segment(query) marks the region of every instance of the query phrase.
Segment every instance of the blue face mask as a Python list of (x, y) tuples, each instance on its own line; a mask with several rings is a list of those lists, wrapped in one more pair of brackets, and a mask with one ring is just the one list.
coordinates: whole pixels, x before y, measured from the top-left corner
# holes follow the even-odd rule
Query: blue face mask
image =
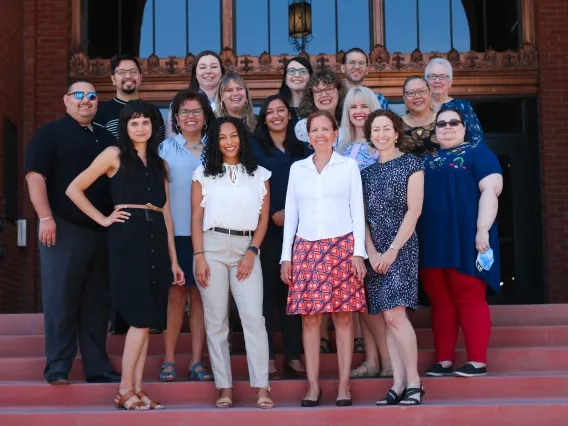
[(478, 253), (478, 255), (476, 261), (476, 266), (478, 270), (480, 272), (484, 270), (488, 271), (490, 269), (494, 262), (494, 256), (493, 251), (490, 247), (485, 253)]

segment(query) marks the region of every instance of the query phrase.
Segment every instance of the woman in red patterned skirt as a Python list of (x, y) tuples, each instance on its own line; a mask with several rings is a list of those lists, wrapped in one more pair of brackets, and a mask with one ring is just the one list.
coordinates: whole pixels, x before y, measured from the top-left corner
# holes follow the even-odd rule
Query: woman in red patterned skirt
[(281, 261), (281, 278), (289, 287), (287, 314), (302, 314), (304, 351), (309, 388), (301, 406), (310, 407), (318, 405), (321, 395), (321, 389), (318, 384), (320, 328), (322, 314), (331, 313), (336, 331), (336, 341), (339, 369), (339, 382), (336, 406), (347, 406), (352, 404), (349, 382), (353, 348), (352, 312), (363, 312), (367, 308), (363, 282), (366, 272), (363, 260), (366, 255), (364, 244), (365, 236), (365, 218), (361, 178), (356, 161), (348, 157), (344, 157), (334, 152), (333, 145), (337, 138), (338, 128), (334, 117), (328, 112), (322, 110), (314, 113), (306, 120), (310, 143), (316, 152), (307, 159), (295, 162), (291, 167), (286, 200), (283, 246)]

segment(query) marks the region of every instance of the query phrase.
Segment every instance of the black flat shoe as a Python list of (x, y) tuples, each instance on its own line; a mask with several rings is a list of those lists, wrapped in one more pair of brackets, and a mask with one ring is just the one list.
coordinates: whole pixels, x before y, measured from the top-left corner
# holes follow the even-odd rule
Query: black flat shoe
[(454, 373), (452, 367), (443, 367), (443, 365), (439, 363), (436, 363), (436, 364), (429, 368), (426, 373), (427, 376), (435, 377), (452, 376)]
[(55, 373), (50, 373), (46, 378), (47, 382), (52, 385), (62, 385), (69, 384), (68, 375), (68, 374), (60, 372), (53, 372)]
[(301, 406), (304, 407), (315, 407), (320, 404), (319, 403), (322, 395), (322, 391), (320, 387), (317, 400), (303, 399), (301, 402)]
[[(407, 388), (404, 393), (404, 398), (400, 401), (400, 405), (408, 406), (421, 405), (422, 403), (422, 398), (425, 394), (422, 384), (421, 384), (419, 388)], [(412, 396), (417, 394), (421, 395), (420, 396), (420, 400), (419, 400), (412, 398)]]
[(344, 407), (345, 406), (352, 406), (352, 398), (348, 398), (350, 399), (342, 399), (336, 400), (336, 406)]
[(452, 373), (456, 376), (463, 377), (478, 377), (487, 376), (487, 370), (486, 366), (478, 368), (467, 362), (463, 367), (457, 369)]
[(399, 404), (405, 395), (404, 391), (399, 395), (392, 389), (391, 388), (385, 398), (376, 402), (377, 407), (378, 406), (395, 405)]
[(87, 383), (120, 383), (121, 379), (121, 375), (115, 371), (111, 371), (106, 373), (88, 378), (86, 380)]
[(284, 370), (286, 378), (291, 379), (306, 379), (307, 375), (306, 371), (297, 370), (292, 367), (286, 362), (284, 366)]

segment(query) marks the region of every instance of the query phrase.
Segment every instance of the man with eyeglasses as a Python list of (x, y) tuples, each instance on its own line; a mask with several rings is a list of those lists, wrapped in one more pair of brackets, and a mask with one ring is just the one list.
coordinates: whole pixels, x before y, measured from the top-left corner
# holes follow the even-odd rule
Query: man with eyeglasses
[[(141, 68), (137, 58), (129, 55), (116, 55), (110, 60), (111, 78), (112, 82), (116, 89), (116, 96), (111, 100), (101, 105), (97, 114), (94, 120), (94, 124), (101, 126), (107, 129), (118, 139), (118, 122), (121, 111), (129, 100), (139, 99), (139, 90), (142, 80)], [(165, 137), (165, 127), (163, 117), (156, 107), (157, 118), (160, 125), (158, 132), (158, 136), (161, 142)]]
[[(368, 70), (369, 60), (367, 54), (360, 48), (355, 47), (348, 50), (344, 55), (342, 61), (342, 71), (345, 76), (345, 85), (348, 90), (354, 87), (360, 87), (364, 86), (364, 80), (368, 74)], [(384, 96), (377, 92), (375, 93), (382, 109), (389, 109), (389, 105), (387, 100)]]
[[(106, 350), (106, 343), (110, 306), (110, 294), (106, 245), (106, 231), (74, 205), (65, 193), (70, 182), (91, 164), (102, 151), (117, 142), (112, 134), (98, 126), (93, 126), (92, 121), (97, 111), (98, 97), (95, 87), (89, 80), (79, 80), (70, 85), (63, 99), (66, 109), (65, 117), (42, 126), (34, 135), (27, 148), (25, 162), (25, 174), (31, 201), (39, 218), (39, 243), (44, 321), (46, 364), (44, 375), (49, 384), (68, 384), (68, 376), (79, 346), (81, 352), (85, 376), (88, 382), (107, 383), (120, 381), (121, 376), (112, 369)], [(89, 200), (104, 214), (111, 214), (113, 207), (109, 192), (107, 177), (101, 177), (85, 192)]]

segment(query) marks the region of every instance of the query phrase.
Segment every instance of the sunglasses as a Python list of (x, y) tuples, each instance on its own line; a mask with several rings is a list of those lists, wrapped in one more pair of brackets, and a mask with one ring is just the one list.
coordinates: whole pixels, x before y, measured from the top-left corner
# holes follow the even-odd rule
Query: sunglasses
[(308, 70), (305, 68), (296, 69), (292, 68), (290, 68), (286, 70), (286, 73), (291, 76), (298, 74), (300, 75), (304, 75), (308, 73)]
[(99, 95), (95, 92), (72, 92), (66, 95), (70, 96), (74, 96), (75, 99), (81, 101), (86, 96), (87, 96), (87, 100), (92, 101), (96, 100), (98, 96)]
[(450, 127), (456, 127), (461, 124), (463, 124), (464, 123), (460, 120), (456, 119), (452, 119), (449, 121), (440, 121), (436, 122), (436, 127), (440, 128), (444, 128), (448, 125), (450, 125)]

